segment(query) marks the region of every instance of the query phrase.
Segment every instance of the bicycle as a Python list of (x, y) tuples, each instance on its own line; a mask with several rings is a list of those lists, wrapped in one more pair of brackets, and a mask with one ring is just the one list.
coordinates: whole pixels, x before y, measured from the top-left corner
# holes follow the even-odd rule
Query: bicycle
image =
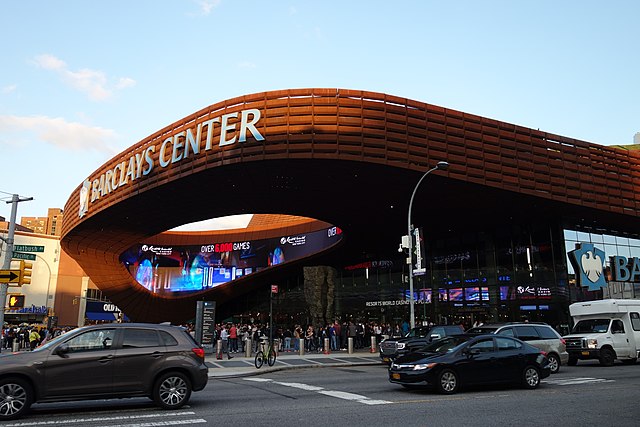
[(265, 352), (260, 349), (256, 354), (254, 362), (257, 369), (261, 368), (265, 362), (270, 366), (274, 366), (276, 359), (276, 354), (275, 350), (273, 346), (273, 342), (271, 340), (268, 347)]

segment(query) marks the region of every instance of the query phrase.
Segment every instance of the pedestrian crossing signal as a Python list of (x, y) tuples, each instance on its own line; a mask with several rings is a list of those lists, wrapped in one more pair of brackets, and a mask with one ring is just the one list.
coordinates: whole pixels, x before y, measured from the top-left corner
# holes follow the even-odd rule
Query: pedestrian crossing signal
[(16, 309), (23, 308), (25, 303), (25, 295), (21, 295), (9, 294), (9, 309)]

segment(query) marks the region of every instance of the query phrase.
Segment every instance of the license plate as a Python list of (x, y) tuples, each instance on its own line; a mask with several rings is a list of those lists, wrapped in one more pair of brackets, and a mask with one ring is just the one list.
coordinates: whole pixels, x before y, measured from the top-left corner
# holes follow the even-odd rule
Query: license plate
[(585, 356), (589, 356), (589, 352), (587, 351), (582, 351), (582, 355)]
[(400, 378), (400, 374), (396, 373), (393, 373), (392, 376), (393, 379), (395, 379), (399, 380)]
[(388, 362), (391, 360), (387, 357), (384, 357), (383, 360), (384, 362)]

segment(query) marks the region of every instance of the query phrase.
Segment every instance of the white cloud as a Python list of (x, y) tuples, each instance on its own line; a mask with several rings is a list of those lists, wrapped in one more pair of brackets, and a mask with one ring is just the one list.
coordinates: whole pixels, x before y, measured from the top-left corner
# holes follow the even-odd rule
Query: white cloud
[(103, 152), (115, 155), (118, 151), (112, 142), (116, 140), (116, 134), (113, 130), (89, 126), (79, 123), (68, 122), (61, 118), (53, 118), (42, 116), (23, 117), (8, 115), (0, 116), (0, 145), (9, 144), (18, 144), (35, 138), (40, 141), (61, 148), (77, 151), (83, 150)]
[(252, 62), (246, 61), (245, 61), (237, 64), (238, 68), (240, 68), (251, 69), (256, 68), (256, 64)]
[(43, 54), (34, 58), (34, 63), (43, 69), (55, 71), (62, 79), (66, 83), (77, 90), (88, 95), (91, 100), (98, 101), (106, 100), (112, 97), (114, 90), (121, 90), (125, 88), (134, 86), (136, 81), (128, 77), (120, 78), (112, 85), (104, 72), (86, 68), (75, 71), (69, 69), (66, 63), (53, 55)]
[(17, 85), (13, 84), (14, 85), (9, 85), (2, 88), (1, 91), (3, 94), (7, 94), (15, 92), (17, 89)]
[(221, 1), (222, 0), (198, 0), (197, 3), (199, 5), (200, 9), (204, 15), (209, 15), (212, 10), (220, 5)]

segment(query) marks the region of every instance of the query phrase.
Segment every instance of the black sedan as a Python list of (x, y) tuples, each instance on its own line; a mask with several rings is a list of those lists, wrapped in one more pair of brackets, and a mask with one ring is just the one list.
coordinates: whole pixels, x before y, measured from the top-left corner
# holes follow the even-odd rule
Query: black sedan
[(460, 335), (441, 338), (418, 351), (396, 359), (389, 368), (389, 381), (411, 388), (431, 384), (439, 391), (446, 394), (456, 393), (463, 386), (468, 385), (509, 383), (520, 384), (527, 388), (533, 389), (538, 387), (542, 378), (550, 376), (550, 369), (544, 352), (526, 343), (511, 337), (491, 335), (474, 336), (470, 335)]

